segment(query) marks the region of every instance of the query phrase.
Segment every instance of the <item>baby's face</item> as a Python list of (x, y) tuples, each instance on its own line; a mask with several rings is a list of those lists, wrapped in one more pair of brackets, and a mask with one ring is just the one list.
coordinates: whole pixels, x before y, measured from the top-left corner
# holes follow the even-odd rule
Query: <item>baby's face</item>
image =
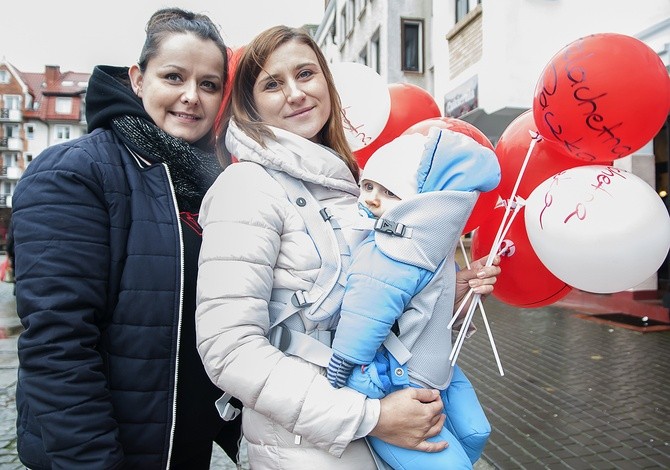
[(400, 202), (400, 198), (386, 188), (382, 185), (370, 180), (365, 179), (361, 181), (361, 192), (358, 201), (370, 210), (375, 217), (379, 218), (385, 212), (395, 206)]

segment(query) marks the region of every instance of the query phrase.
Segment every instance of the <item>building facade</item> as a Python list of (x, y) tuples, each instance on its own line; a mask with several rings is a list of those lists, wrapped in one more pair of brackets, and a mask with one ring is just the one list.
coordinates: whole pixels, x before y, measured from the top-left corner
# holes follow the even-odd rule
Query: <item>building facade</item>
[(0, 248), (4, 249), (8, 224), (11, 217), (12, 195), (19, 179), (31, 161), (50, 145), (77, 138), (86, 132), (86, 126), (84, 109), (85, 95), (90, 74), (71, 72), (61, 72), (59, 66), (47, 65), (42, 73), (21, 72), (7, 62), (1, 62), (0, 70), (0, 154), (2, 165), (0, 172)]
[(422, 0), (390, 1), (375, 0), (327, 0), (323, 19), (316, 31), (315, 39), (330, 62), (347, 61), (362, 63), (369, 66), (379, 73), (389, 83), (410, 83), (432, 91), (433, 87), (431, 49), (425, 46), (430, 33), (432, 12), (431, 1)]

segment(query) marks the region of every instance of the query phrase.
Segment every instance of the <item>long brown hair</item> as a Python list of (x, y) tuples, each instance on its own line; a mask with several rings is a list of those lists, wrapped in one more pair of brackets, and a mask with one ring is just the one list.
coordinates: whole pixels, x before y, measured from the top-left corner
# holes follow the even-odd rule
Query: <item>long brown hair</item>
[[(335, 151), (346, 164), (357, 181), (359, 177), (359, 167), (346, 139), (342, 122), (342, 105), (329, 66), (322, 52), (309, 34), (303, 29), (284, 26), (276, 26), (266, 30), (258, 35), (247, 45), (236, 69), (232, 89), (231, 113), (240, 129), (264, 147), (265, 138), (275, 138), (267, 125), (260, 121), (253, 95), (253, 90), (255, 83), (270, 55), (280, 47), (290, 41), (296, 41), (313, 49), (326, 81), (331, 101), (331, 113), (326, 123), (319, 133), (320, 142)], [(227, 126), (223, 125), (219, 135), (221, 142)]]

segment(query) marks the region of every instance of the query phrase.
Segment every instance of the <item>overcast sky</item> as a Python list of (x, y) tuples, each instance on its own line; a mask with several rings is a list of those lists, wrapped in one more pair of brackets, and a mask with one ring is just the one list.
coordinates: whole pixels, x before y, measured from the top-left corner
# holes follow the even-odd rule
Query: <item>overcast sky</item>
[(155, 10), (168, 6), (176, 6), (196, 12), (208, 14), (221, 28), (222, 37), (230, 47), (237, 47), (243, 45), (265, 28), (278, 24), (301, 26), (306, 23), (319, 24), (323, 15), (325, 2), (320, 0), (109, 0), (104, 2), (96, 0), (31, 0), (5, 2), (0, 29), (0, 58), (9, 62), (23, 72), (44, 72), (44, 65), (60, 65), (61, 71), (90, 72), (96, 64), (121, 65), (130, 65), (137, 60), (144, 40), (146, 22)]

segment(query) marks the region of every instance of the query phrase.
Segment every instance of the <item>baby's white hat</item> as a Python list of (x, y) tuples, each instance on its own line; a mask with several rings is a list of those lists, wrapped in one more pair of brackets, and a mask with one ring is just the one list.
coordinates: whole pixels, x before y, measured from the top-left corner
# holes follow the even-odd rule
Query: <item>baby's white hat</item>
[(418, 193), (417, 173), (427, 140), (427, 136), (416, 133), (412, 134), (399, 136), (382, 146), (373, 153), (366, 163), (360, 177), (361, 181), (367, 179), (382, 185), (403, 200)]

